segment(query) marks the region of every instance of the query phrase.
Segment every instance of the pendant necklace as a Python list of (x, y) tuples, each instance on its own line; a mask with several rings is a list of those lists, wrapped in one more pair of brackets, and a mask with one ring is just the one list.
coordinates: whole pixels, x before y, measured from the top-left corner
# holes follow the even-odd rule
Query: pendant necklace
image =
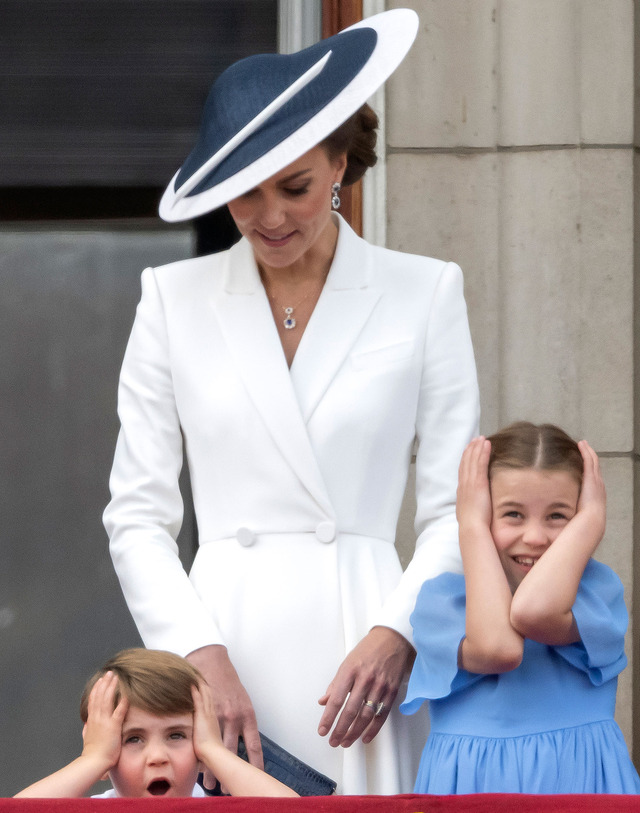
[(309, 294), (308, 294), (300, 300), (294, 305), (289, 307), (278, 306), (283, 308), (285, 315), (283, 322), (285, 329), (291, 329), (295, 328), (296, 324), (296, 320), (293, 314), (295, 309), (304, 301), (308, 298)]
[[(278, 307), (282, 308), (285, 314), (285, 317), (283, 321), (283, 325), (285, 329), (290, 330), (295, 328), (297, 323), (294, 314), (294, 310), (306, 300), (311, 295), (312, 291), (310, 291), (294, 305), (286, 307), (279, 304), (276, 300), (273, 294), (269, 294), (270, 297)], [(324, 286), (328, 272), (326, 273), (321, 285)]]

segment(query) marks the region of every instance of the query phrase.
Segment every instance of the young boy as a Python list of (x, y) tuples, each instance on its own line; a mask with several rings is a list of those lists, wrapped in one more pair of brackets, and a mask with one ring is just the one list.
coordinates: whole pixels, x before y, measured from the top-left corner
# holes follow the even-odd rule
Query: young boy
[(298, 796), (289, 787), (241, 759), (223, 746), (210, 689), (198, 671), (183, 658), (168, 652), (140, 649), (127, 649), (114, 656), (87, 683), (81, 701), (84, 746), (80, 756), (57, 772), (31, 785), (15, 796), (55, 798), (81, 797), (98, 781), (108, 775), (114, 789), (93, 798), (162, 796), (169, 797), (203, 796), (204, 792), (196, 782), (201, 763), (209, 769), (231, 795), (250, 796)]

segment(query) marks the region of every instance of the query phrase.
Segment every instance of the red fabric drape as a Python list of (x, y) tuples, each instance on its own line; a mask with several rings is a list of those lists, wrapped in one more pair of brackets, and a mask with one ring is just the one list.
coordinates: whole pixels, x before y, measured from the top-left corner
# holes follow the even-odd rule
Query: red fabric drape
[(640, 796), (590, 795), (543, 796), (539, 795), (483, 794), (461, 796), (433, 796), (412, 794), (393, 796), (347, 796), (298, 799), (253, 799), (249, 798), (171, 799), (62, 799), (58, 800), (0, 799), (0, 813), (44, 813), (48, 811), (83, 813), (100, 810), (112, 813), (153, 813), (184, 813), (215, 809), (221, 813), (508, 813), (624, 813), (628, 811), (640, 811)]

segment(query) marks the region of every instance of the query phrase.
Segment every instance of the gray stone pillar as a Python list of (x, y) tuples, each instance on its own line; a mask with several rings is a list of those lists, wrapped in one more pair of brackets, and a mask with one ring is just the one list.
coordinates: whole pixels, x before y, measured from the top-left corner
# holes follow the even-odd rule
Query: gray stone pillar
[[(488, 433), (516, 419), (556, 422), (577, 438), (586, 437), (601, 455), (608, 492), (608, 526), (597, 557), (614, 567), (623, 580), (630, 612), (633, 596), (634, 419), (634, 286), (633, 167), (634, 3), (629, 0), (405, 0), (388, 6), (412, 6), (420, 16), (420, 32), (412, 51), (387, 85), (387, 242), (389, 247), (456, 261), (463, 267), (482, 396), (482, 431)], [(635, 653), (631, 631), (626, 645), (630, 664), (620, 679), (617, 717), (631, 746), (632, 673)]]

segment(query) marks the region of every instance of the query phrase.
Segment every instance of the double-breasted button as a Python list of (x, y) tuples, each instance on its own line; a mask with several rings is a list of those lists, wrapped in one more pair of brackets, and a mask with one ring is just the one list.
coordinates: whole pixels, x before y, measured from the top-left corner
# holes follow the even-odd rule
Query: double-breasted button
[(244, 547), (249, 547), (253, 545), (256, 540), (256, 535), (250, 528), (242, 527), (237, 530), (236, 535), (237, 540), (240, 545)]
[(316, 528), (316, 536), (319, 541), (327, 544), (333, 542), (336, 536), (336, 526), (335, 522), (327, 520), (319, 523)]

